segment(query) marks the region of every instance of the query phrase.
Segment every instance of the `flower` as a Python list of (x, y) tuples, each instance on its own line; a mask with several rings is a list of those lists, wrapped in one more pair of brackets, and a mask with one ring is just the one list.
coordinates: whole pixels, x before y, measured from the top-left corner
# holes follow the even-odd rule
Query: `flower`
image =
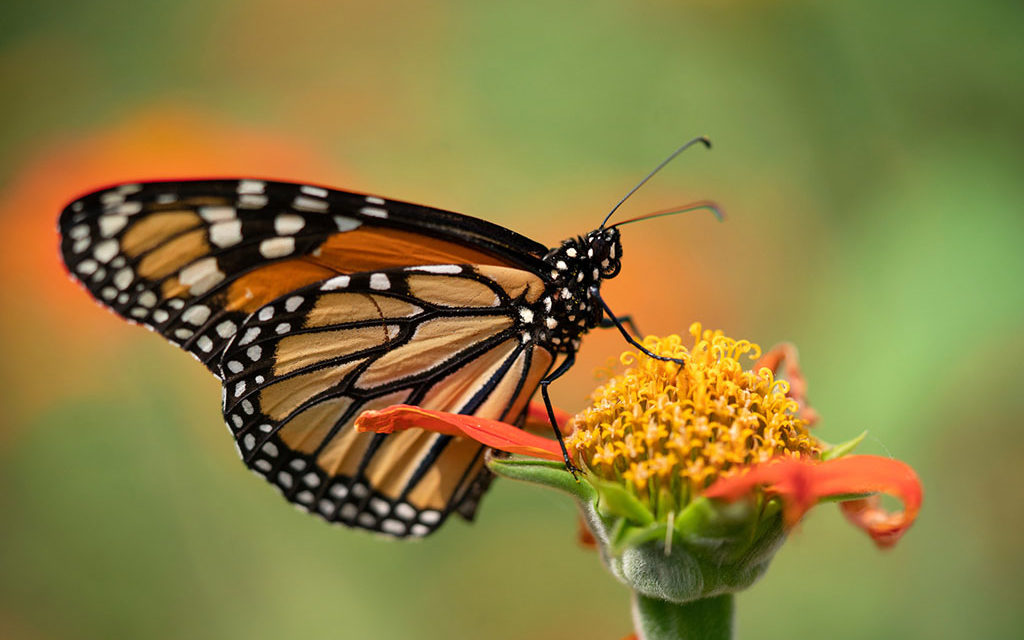
[[(679, 336), (645, 338), (644, 347), (659, 354), (683, 359), (685, 364), (655, 360), (635, 351), (626, 351), (619, 360), (629, 368), (594, 391), (590, 407), (566, 421), (566, 446), (571, 456), (585, 470), (588, 483), (622, 488), (652, 520), (664, 520), (671, 512), (678, 515), (698, 498), (733, 502), (749, 497), (778, 498), (784, 510), (787, 528), (793, 527), (807, 510), (819, 501), (840, 498), (845, 517), (868, 533), (880, 547), (891, 547), (913, 522), (923, 500), (920, 484), (912, 469), (900, 461), (872, 456), (845, 456), (861, 438), (836, 447), (827, 446), (809, 433), (819, 416), (806, 403), (806, 385), (792, 345), (783, 344), (762, 355), (758, 344), (729, 338), (720, 331), (704, 330), (698, 322), (689, 327), (694, 346), (685, 348)], [(382, 432), (418, 428), (471, 438), (501, 451), (557, 462), (563, 457), (556, 441), (495, 420), (400, 405), (365, 413), (356, 421), (360, 430)], [(877, 493), (889, 493), (902, 499), (905, 509), (892, 515), (881, 510)], [(545, 410), (531, 405), (526, 426), (547, 428)], [(742, 359), (757, 360), (749, 369), (742, 367)], [(508, 462), (492, 461), (507, 472)]]
[(799, 401), (788, 395), (790, 384), (778, 379), (768, 366), (744, 370), (740, 359), (760, 357), (759, 345), (732, 339), (694, 324), (691, 328), (695, 346), (686, 350), (679, 335), (661, 339), (649, 336), (644, 343), (649, 350), (686, 361), (682, 366), (628, 352), (622, 355), (622, 364), (634, 365), (593, 392), (592, 405), (572, 419), (566, 445), (588, 470), (602, 479), (622, 483), (649, 509), (677, 509), (718, 479), (736, 475), (749, 466), (779, 458), (812, 459), (820, 456), (823, 446), (809, 434), (809, 421), (799, 416)]
[[(682, 361), (660, 361), (630, 350), (620, 357), (627, 370), (611, 378), (592, 394), (591, 405), (565, 423), (567, 453), (583, 471), (581, 480), (566, 471), (557, 442), (501, 422), (401, 405), (364, 413), (355, 424), (361, 430), (382, 432), (418, 428), (470, 438), (516, 456), (492, 457), (488, 465), (496, 474), (553, 487), (572, 494), (610, 572), (634, 590), (634, 613), (641, 638), (667, 637), (708, 621), (716, 628), (729, 627), (733, 609), (731, 595), (756, 583), (791, 530), (811, 507), (822, 501), (838, 501), (848, 520), (868, 533), (880, 548), (892, 547), (914, 522), (922, 501), (921, 485), (912, 469), (898, 460), (866, 455), (848, 455), (864, 436), (833, 447), (814, 437), (810, 430), (819, 417), (806, 403), (806, 386), (792, 345), (781, 345), (762, 355), (760, 346), (694, 325), (690, 328), (693, 344), (687, 349), (679, 336), (644, 338), (647, 350)], [(880, 507), (880, 493), (891, 494), (903, 501), (903, 511), (889, 514)], [(544, 412), (532, 407), (526, 427), (548, 424)]]

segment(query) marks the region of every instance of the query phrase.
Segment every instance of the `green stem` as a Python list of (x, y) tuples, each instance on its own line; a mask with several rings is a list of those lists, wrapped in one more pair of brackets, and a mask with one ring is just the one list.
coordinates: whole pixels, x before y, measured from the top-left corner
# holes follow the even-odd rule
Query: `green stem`
[(673, 603), (633, 593), (633, 612), (634, 622), (639, 640), (729, 640), (733, 637), (734, 597), (731, 593), (680, 604)]

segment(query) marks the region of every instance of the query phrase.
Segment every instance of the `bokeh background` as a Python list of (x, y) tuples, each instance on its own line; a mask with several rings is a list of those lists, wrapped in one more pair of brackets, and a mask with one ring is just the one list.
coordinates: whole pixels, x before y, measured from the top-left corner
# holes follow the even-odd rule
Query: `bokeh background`
[[(218, 384), (191, 359), (144, 331), (121, 324), (66, 280), (56, 254), (55, 216), (72, 196), (101, 184), (141, 178), (249, 174), (336, 185), (482, 216), (548, 243), (591, 229), (626, 190), (679, 143), (699, 133), (713, 136), (715, 151), (688, 151), (627, 205), (625, 216), (710, 197), (728, 210), (725, 225), (698, 213), (625, 227), (625, 268), (605, 290), (613, 306), (652, 333), (684, 332), (694, 319), (766, 345), (787, 339), (799, 345), (824, 440), (841, 441), (869, 429), (862, 451), (897, 456), (918, 468), (927, 493), (922, 517), (896, 550), (882, 554), (828, 505), (811, 513), (761, 582), (738, 598), (739, 638), (1009, 638), (1024, 625), (1022, 393), (1024, 237), (1024, 4), (943, 0), (926, 3), (771, 1), (594, 0), (574, 2), (385, 2), (305, 0), (57, 1), (6, 3), (0, 13), (0, 464), (0, 638), (618, 638), (630, 631), (627, 594), (575, 540), (575, 510), (567, 499), (533, 487), (497, 482), (474, 525), (454, 521), (426, 542), (401, 545), (332, 526), (292, 509), (239, 463), (219, 413)], [(593, 371), (623, 348), (608, 332), (588, 337), (580, 364), (554, 391), (561, 406), (578, 410), (595, 383)]]

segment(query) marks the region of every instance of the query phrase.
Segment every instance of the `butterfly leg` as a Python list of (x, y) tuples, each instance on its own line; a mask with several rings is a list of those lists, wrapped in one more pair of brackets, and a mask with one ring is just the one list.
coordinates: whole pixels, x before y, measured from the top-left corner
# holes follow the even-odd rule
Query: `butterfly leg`
[(602, 316), (599, 326), (601, 328), (614, 328), (621, 324), (627, 326), (634, 336), (639, 336), (643, 335), (636, 324), (631, 314), (610, 319), (607, 317)]
[(557, 422), (554, 409), (548, 393), (548, 385), (552, 382), (560, 377), (570, 369), (575, 361), (575, 352), (570, 351), (563, 362), (552, 372), (544, 379), (540, 381), (540, 388), (549, 419), (561, 449), (566, 469), (572, 473), (575, 478), (581, 470), (573, 464), (565, 445), (564, 438)]
[(686, 364), (683, 360), (655, 354), (647, 349), (633, 337), (599, 294), (595, 290), (592, 294), (600, 303), (606, 315), (605, 319), (618, 329), (629, 344), (636, 348), (649, 357), (660, 361), (673, 362), (680, 364)]

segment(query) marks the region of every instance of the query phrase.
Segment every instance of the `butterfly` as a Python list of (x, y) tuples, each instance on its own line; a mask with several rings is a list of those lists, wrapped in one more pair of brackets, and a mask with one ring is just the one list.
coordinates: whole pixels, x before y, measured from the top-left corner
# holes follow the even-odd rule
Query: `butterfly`
[(571, 368), (583, 334), (599, 325), (616, 326), (635, 346), (640, 346), (599, 296), (601, 283), (620, 272), (622, 248), (618, 227), (606, 225), (550, 248), (500, 226), (482, 220), (434, 208), (311, 185), (245, 178), (120, 184), (85, 195), (69, 204), (60, 215), (61, 254), (70, 274), (98, 301), (127, 320), (149, 328), (201, 361), (222, 383), (222, 413), (245, 465), (277, 487), (286, 500), (329, 521), (403, 538), (428, 536), (454, 512), (471, 520), (491, 479), (480, 444), (459, 438), (413, 430), (389, 435), (356, 432), (352, 423), (361, 412), (401, 403), (521, 424), (539, 387), (554, 425), (547, 384)]

